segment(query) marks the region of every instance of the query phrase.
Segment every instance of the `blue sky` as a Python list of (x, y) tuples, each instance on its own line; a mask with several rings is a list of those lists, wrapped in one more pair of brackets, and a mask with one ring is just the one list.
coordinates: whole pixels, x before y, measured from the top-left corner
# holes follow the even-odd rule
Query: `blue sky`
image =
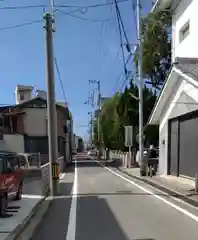
[[(123, 85), (124, 79), (117, 80), (120, 74), (123, 70), (123, 64), (122, 59), (114, 5), (104, 7), (100, 7), (88, 9), (86, 13), (74, 13), (77, 15), (86, 18), (100, 20), (105, 22), (97, 22), (85, 21), (65, 15), (58, 11), (56, 15), (56, 32), (54, 38), (54, 54), (57, 59), (68, 103), (74, 118), (75, 130), (77, 134), (83, 136), (87, 135), (87, 127), (80, 126), (88, 124), (88, 116), (87, 112), (92, 110), (92, 108), (84, 104), (91, 92), (94, 86), (87, 83), (89, 79), (101, 80), (101, 91), (103, 96), (107, 97), (113, 95), (113, 89), (119, 90)], [(34, 86), (35, 88), (46, 89), (45, 70), (45, 33), (43, 27), (43, 8), (34, 8), (36, 9), (13, 10), (0, 10), (0, 49), (1, 55), (0, 64), (1, 68), (0, 73), (1, 84), (0, 93), (0, 104), (11, 104), (15, 102), (14, 91), (16, 84), (25, 84)], [(136, 30), (132, 7), (132, 0), (119, 4), (120, 9), (129, 39), (132, 44), (136, 42)], [(49, 4), (49, 0), (5, 0), (0, 2), (0, 7), (9, 6), (34, 5)], [(111, 0), (70, 0), (66, 1), (60, 0), (55, 0), (55, 4), (59, 5), (63, 4), (72, 5), (90, 5), (109, 2)], [(7, 30), (1, 31), (1, 28), (37, 20), (42, 21), (28, 26)], [(63, 96), (57, 74), (55, 69), (56, 96), (58, 100), (62, 100)], [(149, 11), (151, 7), (151, 0), (142, 0), (143, 14)], [(63, 11), (69, 11), (74, 10), (74, 8), (62, 8)]]

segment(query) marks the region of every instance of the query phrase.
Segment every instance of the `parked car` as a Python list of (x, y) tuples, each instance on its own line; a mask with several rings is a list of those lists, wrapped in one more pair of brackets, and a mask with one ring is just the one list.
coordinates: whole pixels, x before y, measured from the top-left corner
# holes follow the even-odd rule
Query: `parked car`
[(22, 196), (23, 180), (23, 170), (20, 166), (20, 162), (18, 157), (16, 153), (6, 152), (2, 152), (1, 150), (0, 155), (0, 214), (1, 216), (5, 215), (8, 205), (8, 201), (13, 200), (20, 200)]

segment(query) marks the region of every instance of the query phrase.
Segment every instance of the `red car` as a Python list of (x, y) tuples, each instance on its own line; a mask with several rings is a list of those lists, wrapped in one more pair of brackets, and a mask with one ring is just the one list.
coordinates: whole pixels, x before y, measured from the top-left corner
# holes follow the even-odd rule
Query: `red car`
[(24, 169), (20, 168), (20, 163), (19, 158), (16, 153), (6, 152), (0, 152), (0, 215), (4, 215), (8, 206), (8, 201), (11, 200), (20, 200), (22, 195), (23, 179), (23, 170)]

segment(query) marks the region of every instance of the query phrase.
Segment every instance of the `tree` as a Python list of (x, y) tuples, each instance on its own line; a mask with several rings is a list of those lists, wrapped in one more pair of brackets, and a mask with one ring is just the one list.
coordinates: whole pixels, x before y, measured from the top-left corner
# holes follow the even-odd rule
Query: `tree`
[[(126, 87), (124, 92), (121, 94), (116, 94), (111, 98), (105, 101), (102, 106), (100, 116), (100, 124), (101, 136), (103, 140), (103, 147), (110, 149), (118, 149), (123, 151), (127, 149), (124, 145), (125, 140), (124, 131), (124, 125), (134, 125), (134, 144), (136, 140), (136, 135), (139, 130), (138, 126), (139, 120), (139, 110), (138, 112), (139, 106), (138, 101), (133, 98), (131, 94), (138, 96), (138, 88), (136, 84), (135, 84), (132, 79), (128, 88)], [(145, 132), (147, 137), (146, 141), (150, 143), (151, 142), (155, 143), (156, 133), (159, 131), (157, 130), (154, 132), (151, 128), (146, 126), (149, 117), (155, 102), (156, 98), (151, 89), (145, 86), (144, 85), (143, 91), (143, 95), (144, 105), (143, 109), (144, 119)], [(97, 139), (98, 135), (97, 128), (97, 120), (95, 120), (94, 125), (94, 141), (96, 145), (98, 144)]]
[[(149, 13), (146, 17), (142, 19), (142, 30), (143, 64), (143, 72), (144, 78), (150, 80), (146, 82), (151, 84), (155, 90), (159, 90), (164, 82), (171, 64), (171, 40), (170, 33), (171, 19), (171, 15), (169, 11), (163, 11), (161, 12), (153, 12)], [(137, 53), (134, 58), (135, 63), (137, 67), (138, 62), (138, 58)]]
[[(109, 149), (114, 149), (116, 148), (117, 140), (117, 126), (120, 124), (116, 124), (119, 122), (118, 116), (116, 111), (116, 107), (119, 103), (119, 98), (120, 98), (119, 94), (115, 94), (112, 98), (108, 99), (103, 103), (100, 114), (100, 130), (101, 134), (100, 138), (101, 138), (103, 143), (103, 147)], [(94, 141), (95, 145), (99, 146), (98, 139), (98, 121), (97, 118), (94, 122)]]

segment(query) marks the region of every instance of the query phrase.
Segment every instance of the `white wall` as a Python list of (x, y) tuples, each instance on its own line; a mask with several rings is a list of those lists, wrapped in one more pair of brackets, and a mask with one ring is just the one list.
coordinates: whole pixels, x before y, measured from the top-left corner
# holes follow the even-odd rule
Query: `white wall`
[[(15, 93), (16, 104), (19, 104), (25, 101), (27, 101), (31, 99), (32, 99), (32, 90), (17, 89), (16, 88)], [(24, 96), (24, 100), (21, 100), (20, 97), (22, 95)]]
[[(160, 140), (159, 141), (159, 173), (162, 174), (167, 174), (168, 151), (168, 120), (170, 119), (198, 109), (198, 86), (193, 85), (189, 82), (185, 80), (184, 79), (178, 88), (178, 90), (172, 96), (171, 103), (167, 102), (165, 107), (164, 108), (164, 112), (160, 120), (159, 132), (160, 130), (159, 136)], [(163, 140), (165, 140), (165, 144), (161, 144)]]
[(46, 136), (47, 134), (47, 121), (46, 123), (47, 115), (47, 109), (45, 108), (27, 108), (23, 110), (26, 112), (24, 123), (25, 133), (31, 136)]
[[(175, 11), (175, 12), (172, 18), (172, 60), (174, 61), (175, 57), (191, 57), (198, 58), (198, 49), (197, 45), (198, 41), (198, 30), (197, 26), (198, 20), (198, 11), (197, 13), (198, 5), (198, 1), (196, 0), (182, 0), (181, 2)], [(182, 27), (189, 19), (190, 21), (190, 33), (180, 44), (179, 39), (179, 34), (180, 30)]]
[(0, 150), (5, 150), (10, 151), (23, 153), (24, 151), (24, 139), (23, 135), (6, 134), (4, 134), (4, 140), (2, 141), (0, 141)]

